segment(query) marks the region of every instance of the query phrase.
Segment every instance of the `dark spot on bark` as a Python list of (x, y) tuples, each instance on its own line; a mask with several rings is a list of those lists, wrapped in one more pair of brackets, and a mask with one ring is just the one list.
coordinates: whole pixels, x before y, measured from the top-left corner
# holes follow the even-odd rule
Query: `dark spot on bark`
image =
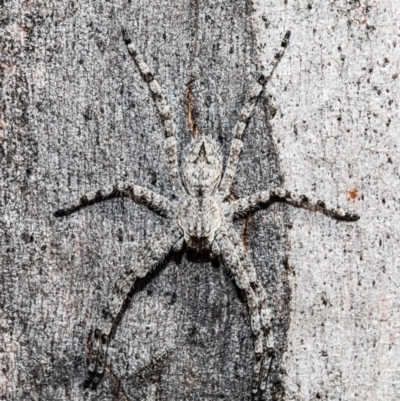
[(23, 232), (21, 235), (21, 238), (24, 243), (30, 243), (34, 241), (34, 239), (33, 235), (29, 235), (27, 232)]
[(122, 243), (124, 239), (124, 234), (122, 228), (119, 228), (117, 232), (117, 235), (118, 241)]
[(170, 305), (174, 305), (175, 304), (177, 299), (177, 295), (176, 292), (174, 292), (171, 294)]
[(156, 185), (157, 181), (157, 173), (155, 171), (151, 170), (150, 173), (150, 183), (154, 186)]
[(86, 122), (92, 120), (93, 118), (92, 113), (91, 106), (87, 106), (85, 109), (85, 110), (82, 114)]

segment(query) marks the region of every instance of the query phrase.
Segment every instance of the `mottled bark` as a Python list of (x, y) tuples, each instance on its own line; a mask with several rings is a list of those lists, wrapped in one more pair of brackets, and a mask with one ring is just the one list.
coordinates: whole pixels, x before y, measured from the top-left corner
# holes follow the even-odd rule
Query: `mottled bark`
[(95, 391), (82, 388), (86, 375), (86, 343), (89, 332), (100, 315), (119, 272), (137, 258), (145, 242), (167, 222), (129, 199), (116, 199), (91, 206), (59, 220), (52, 213), (86, 193), (126, 179), (172, 198), (164, 151), (164, 129), (153, 99), (122, 42), (121, 27), (125, 27), (165, 90), (176, 124), (181, 159), (192, 137), (204, 132), (220, 144), (226, 162), (233, 128), (243, 102), (263, 64), (288, 28), (292, 31), (291, 43), (251, 120), (244, 137), (244, 147), (231, 199), (280, 186), (318, 197), (362, 215), (356, 224), (333, 221), (323, 215), (278, 204), (236, 224), (266, 290), (273, 316), (276, 353), (268, 385), (267, 400), (395, 400), (399, 391), (399, 268), (398, 243), (399, 233), (398, 104), (399, 47), (397, 32), (399, 6), (390, 1), (335, 1), (329, 4), (299, 0), (249, 1), (174, 0), (69, 2), (0, 0), (0, 347), (0, 398), (6, 400), (250, 400), (253, 365), (253, 341), (246, 301), (221, 264), (207, 260), (191, 260), (185, 254), (174, 255), (136, 287), (111, 339), (106, 376)]
[[(62, 400), (97, 399), (143, 400), (250, 399), (253, 364), (253, 343), (246, 301), (221, 265), (207, 260), (191, 261), (185, 256), (173, 257), (136, 288), (111, 340), (107, 374), (95, 392), (81, 388), (85, 375), (86, 338), (105, 304), (119, 272), (138, 257), (146, 240), (165, 224), (163, 219), (123, 198), (94, 205), (60, 220), (53, 218), (53, 211), (86, 193), (127, 178), (167, 196), (171, 196), (163, 149), (164, 130), (153, 100), (128, 53), (121, 36), (121, 25), (126, 28), (166, 92), (178, 129), (179, 148), (182, 154), (193, 136), (201, 132), (213, 137), (220, 144), (226, 160), (231, 140), (231, 134), (246, 93), (251, 87), (259, 72), (251, 3), (240, 0), (229, 2), (194, 1), (108, 2), (46, 2), (6, 3), (2, 5), (2, 119), (5, 125), (2, 146), (5, 163), (2, 199), (3, 215), (2, 280), (3, 323), (8, 363), (0, 393), (8, 400)], [(280, 391), (277, 372), (286, 342), (289, 314), (289, 290), (284, 261), (285, 223), (283, 208), (277, 207), (237, 226), (267, 289), (273, 311), (277, 352), (269, 385), (269, 393)], [(233, 196), (245, 195), (281, 183), (275, 147), (271, 138), (268, 120), (269, 106), (267, 100), (260, 102), (247, 132), (246, 144)], [(273, 44), (280, 44), (283, 30)]]

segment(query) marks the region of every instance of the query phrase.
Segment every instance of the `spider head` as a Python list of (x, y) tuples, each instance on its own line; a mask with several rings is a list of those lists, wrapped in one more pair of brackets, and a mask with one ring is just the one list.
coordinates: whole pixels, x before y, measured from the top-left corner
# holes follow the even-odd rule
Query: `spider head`
[(209, 139), (204, 136), (199, 136), (194, 142), (191, 147), (183, 162), (182, 169), (182, 180), (185, 187), (189, 194), (195, 197), (212, 195), (215, 191), (221, 179), (222, 173), (222, 160), (216, 148)]

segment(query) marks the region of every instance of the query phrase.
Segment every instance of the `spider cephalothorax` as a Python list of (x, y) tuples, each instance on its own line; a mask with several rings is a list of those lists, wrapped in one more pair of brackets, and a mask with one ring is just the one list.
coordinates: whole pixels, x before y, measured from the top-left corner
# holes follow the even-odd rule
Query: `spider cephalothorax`
[(265, 291), (243, 243), (233, 227), (233, 220), (262, 207), (267, 207), (274, 202), (285, 202), (291, 205), (321, 212), (339, 220), (355, 221), (359, 218), (356, 214), (346, 213), (332, 207), (312, 197), (301, 195), (279, 188), (260, 192), (229, 203), (227, 199), (234, 178), (242, 147), (242, 137), (251, 114), (264, 87), (271, 77), (288, 43), (290, 32), (286, 33), (280, 47), (254, 86), (249, 95), (235, 125), (231, 147), (224, 173), (221, 155), (210, 139), (199, 135), (193, 142), (182, 163), (180, 175), (175, 134), (176, 129), (165, 97), (160, 86), (125, 32), (124, 41), (144, 80), (148, 83), (163, 121), (166, 135), (166, 148), (167, 164), (172, 186), (178, 202), (172, 202), (166, 198), (147, 189), (130, 182), (119, 183), (87, 195), (81, 197), (78, 203), (55, 213), (57, 217), (65, 216), (83, 207), (115, 197), (128, 197), (137, 203), (141, 203), (170, 220), (168, 229), (153, 236), (144, 247), (140, 256), (132, 266), (127, 266), (115, 284), (111, 298), (102, 313), (102, 317), (88, 339), (88, 368), (90, 383), (97, 384), (105, 371), (107, 349), (111, 332), (123, 305), (137, 278), (144, 277), (174, 249), (181, 249), (185, 241), (187, 248), (200, 252), (211, 252), (216, 256), (220, 256), (235, 281), (236, 285), (245, 292), (249, 309), (251, 326), (254, 337), (255, 358), (252, 394), (256, 397), (265, 390), (268, 376), (268, 368), (262, 376), (261, 369), (264, 359), (272, 359), (274, 354), (272, 318)]
[(183, 161), (182, 166), (182, 182), (188, 194), (194, 197), (206, 197), (214, 194), (220, 182), (222, 174), (222, 163), (221, 156), (216, 148), (211, 141), (206, 137), (202, 135), (196, 138)]

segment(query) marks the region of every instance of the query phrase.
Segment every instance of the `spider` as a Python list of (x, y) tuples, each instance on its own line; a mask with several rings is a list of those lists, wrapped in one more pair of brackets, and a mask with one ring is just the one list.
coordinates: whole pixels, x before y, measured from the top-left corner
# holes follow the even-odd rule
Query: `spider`
[(272, 360), (274, 352), (274, 336), (266, 293), (249, 256), (239, 236), (234, 230), (233, 220), (261, 208), (265, 208), (276, 202), (285, 202), (293, 206), (321, 212), (337, 220), (354, 221), (359, 219), (358, 215), (340, 211), (313, 197), (302, 195), (279, 188), (260, 192), (234, 201), (230, 203), (228, 199), (243, 145), (242, 138), (253, 110), (264, 88), (283, 55), (290, 39), (290, 31), (286, 32), (280, 47), (248, 95), (235, 126), (229, 155), (224, 172), (221, 153), (211, 139), (201, 134), (195, 137), (179, 169), (175, 125), (163, 91), (125, 30), (122, 29), (123, 39), (143, 79), (149, 86), (165, 128), (165, 149), (169, 175), (177, 200), (172, 201), (132, 182), (119, 183), (81, 197), (77, 204), (55, 211), (55, 217), (66, 216), (84, 207), (116, 197), (128, 197), (170, 220), (169, 228), (153, 236), (144, 247), (135, 265), (127, 267), (115, 283), (111, 298), (95, 328), (88, 337), (87, 370), (92, 383), (99, 383), (105, 371), (106, 357), (111, 332), (118, 316), (136, 280), (145, 276), (164, 260), (171, 251), (180, 251), (186, 243), (187, 249), (202, 254), (207, 253), (220, 257), (237, 285), (246, 295), (254, 341), (255, 360), (252, 387), (253, 399), (257, 398), (266, 388), (267, 374), (261, 374), (262, 367)]

